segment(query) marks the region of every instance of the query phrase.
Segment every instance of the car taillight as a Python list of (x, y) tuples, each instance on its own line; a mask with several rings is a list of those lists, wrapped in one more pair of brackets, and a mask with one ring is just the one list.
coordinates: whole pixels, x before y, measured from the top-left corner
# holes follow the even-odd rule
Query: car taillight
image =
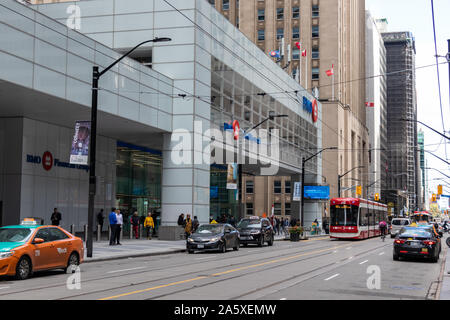
[(402, 240), (398, 239), (394, 241), (396, 244), (404, 244), (405, 242), (405, 240)]
[(437, 243), (434, 241), (424, 241), (422, 242), (426, 245), (433, 245)]

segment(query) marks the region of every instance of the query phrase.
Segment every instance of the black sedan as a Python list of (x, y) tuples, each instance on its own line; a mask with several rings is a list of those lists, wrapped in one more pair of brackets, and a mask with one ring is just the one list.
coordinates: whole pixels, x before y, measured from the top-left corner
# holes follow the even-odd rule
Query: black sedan
[(236, 226), (240, 234), (240, 238), (241, 242), (245, 246), (249, 244), (256, 244), (261, 247), (262, 247), (266, 241), (270, 247), (274, 242), (274, 233), (273, 228), (269, 220), (265, 218), (255, 217), (242, 219)]
[(188, 253), (192, 253), (196, 250), (209, 251), (217, 251), (224, 253), (226, 252), (228, 248), (232, 248), (236, 251), (239, 250), (240, 240), (239, 232), (235, 228), (228, 224), (205, 224), (199, 226), (195, 233), (188, 237), (186, 247)]
[(434, 262), (438, 262), (441, 249), (440, 235), (436, 236), (431, 228), (415, 227), (404, 227), (399, 232), (394, 242), (393, 255), (393, 260), (399, 260), (400, 257), (416, 257), (427, 258)]

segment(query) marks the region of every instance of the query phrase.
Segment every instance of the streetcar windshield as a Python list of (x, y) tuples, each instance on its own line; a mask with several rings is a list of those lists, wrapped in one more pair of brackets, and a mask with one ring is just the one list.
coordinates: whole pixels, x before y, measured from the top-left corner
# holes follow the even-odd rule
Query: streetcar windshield
[(358, 206), (348, 205), (336, 205), (331, 207), (331, 226), (358, 226)]

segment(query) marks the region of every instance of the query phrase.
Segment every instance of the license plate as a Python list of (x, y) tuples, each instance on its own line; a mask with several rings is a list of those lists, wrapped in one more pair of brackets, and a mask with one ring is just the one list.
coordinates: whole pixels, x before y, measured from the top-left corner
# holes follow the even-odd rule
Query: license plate
[(422, 248), (422, 252), (427, 253), (428, 253), (428, 249), (426, 248)]
[(200, 244), (198, 245), (197, 246), (198, 249), (203, 249), (204, 247), (204, 245), (202, 244)]
[(409, 241), (412, 241), (414, 239), (412, 238), (408, 238)]

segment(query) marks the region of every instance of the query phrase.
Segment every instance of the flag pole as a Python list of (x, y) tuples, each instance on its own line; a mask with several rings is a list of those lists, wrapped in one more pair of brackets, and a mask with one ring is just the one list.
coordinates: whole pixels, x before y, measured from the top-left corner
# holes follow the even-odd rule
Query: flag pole
[(306, 53), (305, 60), (305, 88), (307, 92), (308, 89), (308, 57)]
[(332, 66), (332, 99), (334, 103), (335, 99), (335, 93), (334, 82), (335, 78), (334, 71), (334, 63)]

